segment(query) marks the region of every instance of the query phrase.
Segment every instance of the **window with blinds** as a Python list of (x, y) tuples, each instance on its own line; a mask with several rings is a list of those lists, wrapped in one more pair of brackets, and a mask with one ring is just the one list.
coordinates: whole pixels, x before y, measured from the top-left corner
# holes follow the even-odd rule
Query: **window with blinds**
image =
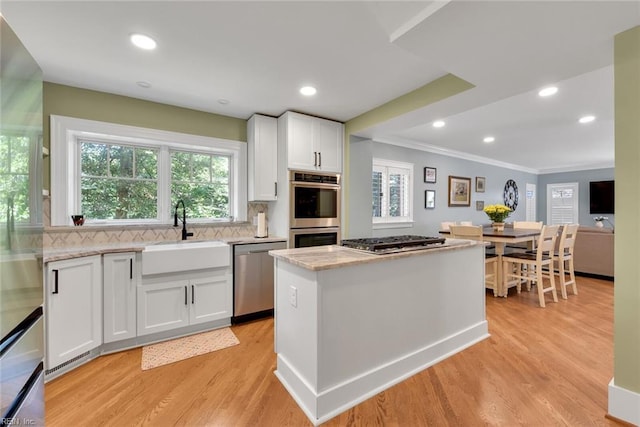
[(372, 176), (372, 216), (374, 224), (412, 222), (412, 208), (413, 202), (412, 198), (413, 190), (413, 164), (392, 161), (381, 159), (373, 159)]
[(578, 183), (564, 183), (560, 184), (547, 184), (547, 223), (551, 225), (560, 225), (565, 224), (578, 223)]

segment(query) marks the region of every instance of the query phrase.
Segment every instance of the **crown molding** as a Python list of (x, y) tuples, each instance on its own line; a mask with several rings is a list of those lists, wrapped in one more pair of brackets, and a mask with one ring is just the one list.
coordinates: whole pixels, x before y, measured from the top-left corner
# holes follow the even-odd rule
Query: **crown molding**
[(476, 162), (508, 169), (521, 171), (538, 175), (573, 172), (587, 170), (614, 168), (616, 162), (610, 161), (595, 163), (566, 166), (546, 169), (537, 169), (514, 164), (458, 151), (443, 148), (408, 139), (396, 137), (392, 139), (388, 138), (372, 138), (371, 141), (427, 152)]
[(504, 168), (521, 171), (534, 174), (540, 174), (539, 170), (496, 160), (480, 156), (470, 154), (454, 150), (451, 150), (403, 138), (396, 138), (392, 139), (386, 138), (375, 138), (371, 141), (376, 142), (383, 143), (432, 153), (476, 162)]

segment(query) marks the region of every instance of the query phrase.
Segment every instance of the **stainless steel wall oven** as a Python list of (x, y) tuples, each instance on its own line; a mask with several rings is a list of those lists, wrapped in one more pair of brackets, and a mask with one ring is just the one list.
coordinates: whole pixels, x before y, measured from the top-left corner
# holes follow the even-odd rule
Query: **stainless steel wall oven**
[(341, 196), (340, 174), (330, 173), (315, 173), (296, 171), (290, 171), (290, 228), (329, 227), (340, 227)]
[(341, 239), (339, 227), (318, 227), (314, 228), (290, 229), (289, 238), (289, 246), (292, 248), (297, 248), (315, 246), (339, 244)]
[(341, 195), (340, 174), (330, 173), (295, 171), (290, 171), (290, 214), (289, 247), (295, 248), (324, 245), (339, 244), (340, 240), (340, 227)]

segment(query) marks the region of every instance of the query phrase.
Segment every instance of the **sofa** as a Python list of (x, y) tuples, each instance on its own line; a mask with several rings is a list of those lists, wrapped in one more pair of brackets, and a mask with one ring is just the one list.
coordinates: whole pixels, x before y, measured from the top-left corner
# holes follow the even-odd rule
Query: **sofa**
[(574, 249), (574, 270), (578, 273), (584, 273), (589, 275), (604, 276), (610, 278), (614, 278), (614, 233), (612, 228), (608, 228), (588, 227), (580, 226), (577, 234)]

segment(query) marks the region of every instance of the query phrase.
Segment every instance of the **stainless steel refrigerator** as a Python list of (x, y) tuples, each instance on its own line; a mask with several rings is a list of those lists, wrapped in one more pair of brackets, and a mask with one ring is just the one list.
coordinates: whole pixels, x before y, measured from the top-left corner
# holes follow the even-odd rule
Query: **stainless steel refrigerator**
[(42, 74), (37, 64), (1, 15), (0, 17), (0, 250), (0, 425), (44, 425), (44, 383), (43, 360), (44, 355), (42, 247), (43, 235), (42, 206)]

